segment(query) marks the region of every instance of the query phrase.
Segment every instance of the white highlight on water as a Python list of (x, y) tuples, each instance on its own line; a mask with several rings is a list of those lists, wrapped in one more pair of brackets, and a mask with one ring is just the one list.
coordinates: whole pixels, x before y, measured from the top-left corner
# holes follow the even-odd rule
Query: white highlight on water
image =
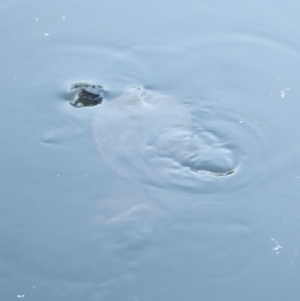
[(280, 245), (278, 243), (274, 238), (271, 238), (272, 242), (273, 240), (276, 246), (271, 250), (277, 251), (276, 252), (276, 254), (279, 254), (279, 249), (283, 249), (284, 248)]

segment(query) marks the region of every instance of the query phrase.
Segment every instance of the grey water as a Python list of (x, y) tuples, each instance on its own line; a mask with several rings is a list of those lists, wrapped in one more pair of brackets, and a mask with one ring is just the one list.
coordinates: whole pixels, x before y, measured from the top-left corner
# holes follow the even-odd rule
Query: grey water
[[(1, 139), (0, 174), (0, 300), (175, 300), (298, 300), (299, 291), (300, 209), (300, 143), (298, 135), (300, 124), (299, 81), (300, 59), (299, 4), (295, 1), (176, 1), (51, 1), (2, 0), (0, 4), (1, 23), (0, 32)], [(70, 88), (74, 84), (84, 82), (103, 86), (105, 93), (103, 103), (94, 107), (74, 108), (69, 103), (73, 98)], [(146, 110), (123, 95), (139, 87), (152, 94)], [(225, 173), (230, 170), (235, 172), (226, 176), (215, 176), (209, 173)], [(156, 99), (169, 100), (163, 104)]]

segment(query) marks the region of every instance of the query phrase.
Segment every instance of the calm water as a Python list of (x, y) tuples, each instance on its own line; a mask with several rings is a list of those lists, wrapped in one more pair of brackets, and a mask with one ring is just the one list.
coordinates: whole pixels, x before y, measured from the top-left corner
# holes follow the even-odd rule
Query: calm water
[[(298, 300), (299, 291), (300, 211), (299, 99), (300, 41), (299, 3), (291, 1), (241, 3), (237, 1), (224, 2), (172, 1), (52, 1), (48, 3), (38, 1), (2, 0), (0, 5), (1, 19), (1, 135), (0, 300), (141, 300), (231, 300)], [(103, 85), (106, 95), (103, 104), (92, 108), (76, 109), (69, 105), (71, 85), (78, 82), (90, 82)], [(154, 111), (145, 111), (134, 104), (130, 108), (115, 99), (136, 86), (168, 98), (166, 105), (154, 104)], [(232, 175), (221, 178), (192, 171), (188, 168), (209, 168), (214, 172), (234, 170)], [(199, 146), (212, 150), (205, 159), (199, 151)], [(187, 134), (196, 138), (183, 148)]]

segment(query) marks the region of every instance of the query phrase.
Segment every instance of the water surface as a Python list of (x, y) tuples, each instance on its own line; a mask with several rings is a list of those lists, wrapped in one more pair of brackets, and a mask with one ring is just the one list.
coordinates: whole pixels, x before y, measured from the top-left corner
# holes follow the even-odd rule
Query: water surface
[[(298, 130), (299, 126), (299, 104), (298, 73), (300, 61), (298, 4), (292, 1), (242, 3), (234, 1), (226, 2), (169, 1), (144, 3), (136, 1), (84, 2), (28, 2), (18, 1), (1, 1), (1, 102), (1, 200), (0, 299), (53, 300), (271, 300), (295, 300), (298, 292), (299, 206), (300, 183)], [(194, 180), (187, 186), (180, 182), (181, 172), (173, 179), (156, 164), (146, 170), (147, 158), (143, 149), (124, 158), (140, 158), (142, 163), (126, 164), (126, 174), (118, 173), (119, 159), (126, 153), (119, 141), (103, 154), (98, 151), (93, 125), (95, 118), (104, 116), (105, 108), (126, 91), (139, 86), (176, 100), (186, 122), (178, 130), (189, 128), (194, 134), (209, 133), (209, 141), (221, 143), (230, 159), (227, 167), (237, 171), (230, 176), (201, 179), (196, 190)], [(75, 109), (69, 105), (69, 88), (76, 82), (90, 82), (102, 85), (107, 92), (103, 105), (90, 108)], [(166, 109), (156, 111), (157, 127), (148, 133), (150, 138), (164, 138), (155, 142), (162, 151), (181, 139), (172, 132), (165, 137), (159, 135), (159, 125), (168, 122)], [(106, 118), (104, 127), (115, 123), (120, 131), (127, 115), (111, 112), (113, 119)], [(147, 129), (138, 130), (135, 123), (133, 128), (126, 129), (133, 146), (137, 146), (135, 133), (147, 133)], [(227, 165), (218, 156), (214, 156), (217, 167)], [(113, 162), (106, 159), (113, 153)], [(176, 148), (172, 158), (179, 152)], [(197, 143), (190, 147), (197, 149)]]

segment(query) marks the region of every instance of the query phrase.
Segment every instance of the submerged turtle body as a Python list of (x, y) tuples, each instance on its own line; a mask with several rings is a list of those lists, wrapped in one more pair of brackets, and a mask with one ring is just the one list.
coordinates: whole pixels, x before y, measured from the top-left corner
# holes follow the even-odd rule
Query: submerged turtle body
[(103, 155), (109, 165), (121, 175), (153, 186), (186, 189), (197, 191), (205, 189), (207, 183), (218, 177), (228, 176), (234, 173), (233, 169), (236, 165), (236, 158), (232, 151), (217, 134), (194, 124), (188, 108), (181, 102), (169, 96), (153, 91), (149, 91), (142, 88), (135, 88), (106, 103), (96, 113), (93, 125), (96, 142), (99, 150)]
[(75, 107), (79, 107), (94, 106), (102, 103), (102, 99), (103, 89), (100, 85), (96, 85), (84, 83), (80, 83), (72, 85), (71, 90), (75, 90), (76, 92), (76, 98), (74, 102), (69, 104)]

